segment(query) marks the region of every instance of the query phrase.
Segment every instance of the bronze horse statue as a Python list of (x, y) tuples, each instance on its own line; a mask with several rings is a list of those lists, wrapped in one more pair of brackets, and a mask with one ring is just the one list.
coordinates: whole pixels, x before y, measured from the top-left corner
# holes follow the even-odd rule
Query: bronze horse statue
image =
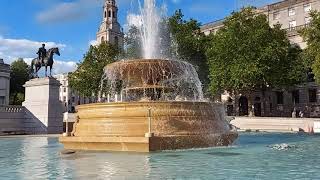
[(43, 64), (39, 58), (37, 58), (33, 59), (31, 63), (31, 72), (34, 78), (39, 78), (38, 73), (38, 72), (44, 65), (45, 69), (45, 76), (48, 77), (47, 74), (47, 68), (49, 65), (50, 69), (50, 78), (52, 75), (52, 69), (54, 62), (53, 57), (56, 53), (59, 57), (60, 55), (59, 49), (60, 48), (56, 47), (48, 50), (46, 56), (43, 61)]

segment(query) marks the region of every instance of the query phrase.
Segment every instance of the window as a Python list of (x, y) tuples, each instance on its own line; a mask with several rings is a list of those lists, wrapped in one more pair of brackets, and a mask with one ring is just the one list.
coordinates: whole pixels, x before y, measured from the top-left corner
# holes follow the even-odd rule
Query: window
[(277, 11), (273, 13), (273, 20), (277, 20), (280, 19), (280, 11)]
[(108, 17), (111, 17), (111, 11), (108, 11)]
[(296, 14), (295, 9), (296, 8), (292, 7), (288, 9), (288, 16), (292, 16)]
[(117, 36), (115, 36), (115, 43), (114, 41), (115, 46), (117, 46), (118, 48), (119, 44), (119, 40)]
[(63, 92), (66, 92), (66, 88), (63, 88)]
[(300, 102), (300, 97), (299, 90), (294, 90), (296, 91), (292, 91), (292, 103), (295, 104), (299, 104)]
[(63, 96), (63, 102), (67, 102), (66, 97), (67, 96)]
[(309, 102), (312, 103), (316, 103), (317, 101), (317, 89), (309, 89)]
[(104, 18), (107, 18), (107, 12), (105, 10), (104, 14)]
[(308, 3), (303, 5), (304, 9), (304, 12), (310, 12), (311, 10), (311, 3)]
[(113, 18), (116, 18), (115, 12), (114, 10), (112, 14)]
[(101, 43), (105, 41), (103, 35), (101, 38)]
[(0, 105), (5, 105), (5, 97), (4, 96), (0, 96)]
[(289, 24), (289, 28), (290, 30), (294, 30), (296, 26), (296, 21), (294, 20), (292, 21), (290, 21)]
[(283, 104), (284, 100), (283, 102), (284, 99), (283, 96), (283, 92), (276, 92), (277, 102), (278, 105)]
[(310, 24), (311, 20), (311, 17), (305, 17), (305, 25), (306, 25)]

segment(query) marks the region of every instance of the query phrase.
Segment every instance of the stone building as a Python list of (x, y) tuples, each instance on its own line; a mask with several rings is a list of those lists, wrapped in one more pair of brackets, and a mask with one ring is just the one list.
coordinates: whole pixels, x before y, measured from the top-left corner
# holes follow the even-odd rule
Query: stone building
[(10, 65), (4, 63), (3, 59), (0, 59), (0, 106), (3, 105), (9, 105), (10, 87)]
[(103, 8), (103, 19), (98, 31), (97, 36), (97, 40), (98, 44), (100, 44), (105, 41), (115, 45), (116, 46), (117, 46), (121, 49), (123, 48), (124, 34), (122, 29), (118, 21), (118, 8), (115, 0), (105, 0), (105, 2)]
[(74, 113), (77, 105), (92, 103), (96, 102), (97, 100), (97, 98), (93, 97), (84, 97), (80, 95), (74, 90), (69, 86), (68, 74), (59, 74), (54, 76), (60, 83), (61, 84), (59, 94), (59, 98), (61, 102), (63, 102), (64, 105), (66, 109), (69, 113)]
[[(232, 95), (226, 92), (221, 96), (222, 101), (226, 104), (227, 114), (230, 115), (237, 115), (244, 116), (249, 114), (248, 109), (252, 108), (255, 116), (283, 116), (290, 117), (295, 109), (297, 117), (301, 111), (304, 117), (320, 117), (320, 88), (314, 81), (313, 77), (308, 77), (308, 81), (303, 84), (292, 87), (288, 89), (268, 89), (262, 93), (258, 91), (251, 94), (250, 97), (242, 94)], [(281, 24), (282, 28), (286, 30), (288, 38), (292, 44), (297, 44), (303, 49), (307, 47), (306, 41), (305, 43), (297, 31), (307, 26), (311, 19), (309, 14), (311, 10), (320, 10), (320, 0), (286, 0), (267, 5), (263, 7), (257, 8), (256, 12), (266, 14), (271, 27), (277, 24)], [(201, 31), (207, 35), (212, 33), (216, 33), (219, 29), (223, 27), (223, 20), (219, 20), (214, 22), (206, 24), (201, 27)], [(248, 105), (248, 98), (251, 98), (252, 105)]]
[[(306, 46), (306, 44), (303, 40), (301, 36), (299, 36), (298, 31), (308, 25), (311, 19), (309, 14), (311, 10), (320, 10), (320, 0), (286, 0), (275, 3), (267, 5), (259, 8), (257, 8), (256, 12), (265, 14), (268, 18), (270, 26), (273, 26), (280, 23), (283, 29), (287, 30), (289, 40), (294, 44), (298, 44), (303, 50)], [(216, 33), (223, 25), (223, 20), (220, 20), (205, 24), (201, 27), (201, 31), (207, 35), (212, 33)]]

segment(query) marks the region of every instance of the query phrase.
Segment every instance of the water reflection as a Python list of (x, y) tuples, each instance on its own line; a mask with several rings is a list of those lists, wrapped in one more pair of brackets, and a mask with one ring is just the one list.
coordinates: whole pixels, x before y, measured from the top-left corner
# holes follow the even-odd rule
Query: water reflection
[(71, 163), (75, 170), (74, 174), (77, 179), (86, 179), (90, 178), (99, 179), (104, 179), (121, 178), (130, 177), (134, 175), (134, 178), (143, 179), (149, 176), (150, 172), (150, 154), (138, 154), (130, 153), (132, 154), (122, 153), (97, 153), (80, 152), (70, 155), (63, 155), (62, 159)]
[[(92, 179), (214, 179), (247, 179), (320, 179), (319, 171), (320, 167), (318, 161), (320, 157), (318, 150), (320, 147), (320, 137), (312, 137), (300, 136), (292, 134), (288, 135), (279, 134), (271, 135), (251, 135), (241, 135), (236, 147), (228, 148), (218, 148), (197, 150), (177, 151), (171, 151), (167, 152), (146, 154), (132, 153), (96, 153), (80, 152), (70, 155), (62, 155), (59, 153), (63, 147), (58, 142), (56, 138), (32, 138), (18, 139), (14, 138), (6, 139), (0, 138), (0, 179)], [(276, 143), (288, 143), (291, 145), (295, 145), (300, 148), (291, 151), (281, 152), (270, 149), (268, 146)], [(250, 143), (252, 139), (256, 139), (259, 143), (254, 145)]]

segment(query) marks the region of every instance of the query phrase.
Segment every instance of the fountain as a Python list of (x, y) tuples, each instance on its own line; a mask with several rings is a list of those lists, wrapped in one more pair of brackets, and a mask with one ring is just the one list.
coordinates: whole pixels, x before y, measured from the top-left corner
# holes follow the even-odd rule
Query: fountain
[(106, 66), (104, 70), (104, 74), (102, 78), (100, 96), (100, 103), (77, 106), (78, 114), (78, 119), (74, 126), (71, 136), (60, 138), (66, 149), (79, 150), (127, 151), (144, 152), (196, 148), (201, 148), (230, 145), (238, 136), (236, 132), (232, 132), (228, 123), (225, 119), (224, 112), (224, 106), (221, 104), (208, 102), (204, 100), (200, 81), (194, 67), (187, 62), (175, 60), (165, 60), (160, 58), (157, 52), (160, 47), (158, 47), (159, 37), (158, 26), (161, 18), (155, 5), (155, 0), (145, 0), (144, 8), (141, 8), (140, 20), (141, 24), (140, 28), (145, 59), (129, 60), (122, 60)]

